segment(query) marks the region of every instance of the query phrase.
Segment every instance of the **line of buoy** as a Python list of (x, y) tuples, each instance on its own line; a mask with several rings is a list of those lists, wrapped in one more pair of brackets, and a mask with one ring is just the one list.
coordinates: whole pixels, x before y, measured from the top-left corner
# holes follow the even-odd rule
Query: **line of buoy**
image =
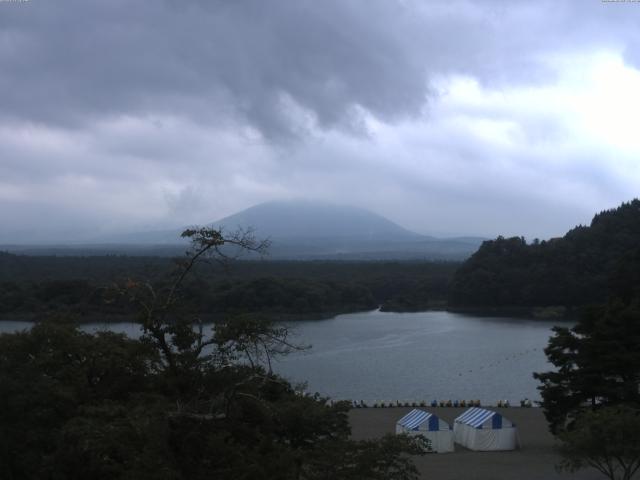
[[(430, 403), (424, 400), (418, 401), (379, 401), (377, 400), (370, 404), (362, 400), (346, 400), (351, 403), (353, 408), (377, 408), (418, 407), (476, 407), (481, 406), (481, 401), (477, 399), (475, 400), (432, 400)], [(331, 405), (335, 404), (337, 401), (331, 400)]]
[[(520, 352), (515, 353), (510, 356), (505, 357), (495, 361), (486, 365), (487, 368), (489, 368), (500, 365), (504, 361), (509, 361), (525, 355), (532, 352), (537, 351), (537, 347), (532, 349), (528, 349)], [(479, 370), (483, 370), (485, 368), (485, 364), (478, 367)], [(469, 369), (466, 373), (473, 373), (473, 369)], [(462, 376), (464, 372), (459, 372), (457, 376)]]
[[(342, 400), (351, 403), (352, 408), (375, 408), (422, 407), (430, 407), (434, 408), (439, 407), (451, 407), (455, 408), (478, 407), (482, 406), (480, 399), (470, 400), (452, 400), (434, 400), (427, 402), (423, 400), (419, 401), (380, 401), (376, 400), (371, 405), (363, 400)], [(496, 404), (486, 406), (495, 406), (499, 408), (507, 408), (511, 407), (509, 400), (498, 400)], [(532, 401), (527, 398), (520, 400), (520, 407), (532, 407)], [(340, 401), (330, 399), (329, 404), (334, 405)]]

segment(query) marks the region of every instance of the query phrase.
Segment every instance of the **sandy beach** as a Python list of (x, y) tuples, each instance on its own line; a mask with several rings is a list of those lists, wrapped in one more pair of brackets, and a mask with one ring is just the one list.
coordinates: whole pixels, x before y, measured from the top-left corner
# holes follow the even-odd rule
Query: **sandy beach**
[[(545, 480), (549, 479), (584, 480), (601, 480), (605, 477), (594, 469), (585, 470), (572, 474), (556, 472), (555, 467), (560, 457), (554, 450), (554, 437), (548, 432), (547, 423), (540, 408), (491, 408), (517, 424), (521, 446), (519, 450), (503, 452), (474, 452), (455, 444), (455, 453), (441, 454), (431, 454), (414, 459), (421, 474), (421, 478), (435, 480)], [(350, 417), (353, 438), (358, 439), (376, 438), (388, 433), (394, 433), (396, 421), (412, 409), (400, 407), (379, 409), (369, 408), (351, 410)], [(421, 408), (432, 412), (451, 424), (466, 408), (441, 408)]]

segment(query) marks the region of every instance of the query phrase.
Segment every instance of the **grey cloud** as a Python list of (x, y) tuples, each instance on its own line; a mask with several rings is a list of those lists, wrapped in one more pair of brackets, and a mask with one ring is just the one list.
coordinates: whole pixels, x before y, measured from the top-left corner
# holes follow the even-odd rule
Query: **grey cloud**
[[(437, 88), (438, 79), (454, 74), (468, 75), (492, 92), (524, 86), (553, 85), (556, 72), (547, 62), (553, 54), (589, 54), (602, 48), (622, 52), (627, 63), (640, 66), (639, 5), (604, 4), (598, 1), (409, 0), (239, 1), (133, 0), (35, 0), (0, 4), (0, 221), (16, 229), (83, 235), (102, 228), (123, 229), (163, 223), (208, 222), (258, 202), (278, 197), (306, 196), (352, 203), (376, 210), (425, 233), (520, 233), (536, 236), (558, 233), (597, 210), (629, 198), (633, 184), (605, 165), (613, 153), (588, 147), (562, 150), (569, 126), (552, 105), (530, 114), (507, 104), (457, 105), (455, 114), (475, 121), (484, 119), (514, 121), (521, 130), (514, 149), (507, 151), (474, 137), (436, 106), (447, 99)], [(372, 118), (397, 133), (397, 141), (386, 146), (366, 124)]]
[(445, 72), (469, 73), (486, 82), (539, 81), (550, 73), (539, 61), (539, 52), (569, 48), (589, 49), (594, 43), (621, 43), (621, 38), (637, 41), (638, 34), (620, 35), (620, 31), (635, 32), (626, 14), (619, 9), (602, 7), (599, 2), (476, 2), (324, 1), (182, 1), (168, 0), (153, 2), (114, 0), (107, 2), (79, 0), (33, 1), (21, 4), (1, 3), (0, 96), (3, 117), (78, 127), (89, 118), (123, 115), (179, 114), (211, 124), (249, 123), (269, 138), (287, 137), (299, 131), (282, 98), (289, 98), (312, 116), (321, 128), (357, 127), (358, 118), (353, 109), (360, 106), (386, 122), (418, 114), (429, 94), (429, 75)]
[(1, 51), (3, 115), (48, 123), (75, 124), (88, 118), (122, 114), (179, 113), (212, 122), (228, 121), (230, 116), (251, 123), (270, 137), (288, 133), (290, 127), (280, 99), (286, 94), (314, 115), (321, 126), (329, 126), (345, 120), (353, 106), (360, 105), (385, 119), (421, 108), (427, 86), (422, 66), (415, 64), (392, 32), (397, 25), (398, 9), (392, 2), (276, 2), (247, 1), (235, 2), (90, 2), (82, 1), (40, 2), (35, 0), (24, 6), (3, 6), (1, 24), (5, 46)]

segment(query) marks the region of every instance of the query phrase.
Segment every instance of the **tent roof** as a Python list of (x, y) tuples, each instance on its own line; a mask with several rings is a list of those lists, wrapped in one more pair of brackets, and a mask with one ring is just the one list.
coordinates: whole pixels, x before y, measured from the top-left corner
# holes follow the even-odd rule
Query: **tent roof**
[(414, 429), (418, 427), (426, 422), (428, 422), (431, 417), (436, 417), (432, 414), (418, 409), (413, 409), (413, 410), (399, 420), (398, 420), (397, 424), (402, 426), (408, 429)]
[(464, 412), (464, 413), (455, 419), (455, 422), (465, 424), (477, 428), (484, 424), (488, 420), (497, 415), (501, 417), (499, 413), (492, 411), (476, 407), (473, 407)]

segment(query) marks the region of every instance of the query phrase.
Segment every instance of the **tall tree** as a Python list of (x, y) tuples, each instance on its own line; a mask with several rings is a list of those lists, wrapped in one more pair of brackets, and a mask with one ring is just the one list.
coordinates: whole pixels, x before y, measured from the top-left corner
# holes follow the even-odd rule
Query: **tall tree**
[(545, 351), (550, 362), (556, 367), (555, 371), (533, 374), (541, 383), (542, 405), (553, 432), (559, 432), (572, 424), (585, 410), (607, 405), (627, 404), (640, 406), (640, 301), (638, 277), (637, 273), (640, 268), (640, 255), (636, 252), (627, 255), (610, 281), (612, 295), (606, 305), (589, 308), (574, 328), (556, 327)]
[(589, 466), (595, 468), (611, 480), (630, 480), (640, 467), (640, 410), (623, 406), (613, 406), (594, 411), (589, 411), (580, 416), (572, 429), (561, 434), (560, 438), (562, 443), (560, 449), (563, 459), (560, 465), (561, 469), (573, 472)]

